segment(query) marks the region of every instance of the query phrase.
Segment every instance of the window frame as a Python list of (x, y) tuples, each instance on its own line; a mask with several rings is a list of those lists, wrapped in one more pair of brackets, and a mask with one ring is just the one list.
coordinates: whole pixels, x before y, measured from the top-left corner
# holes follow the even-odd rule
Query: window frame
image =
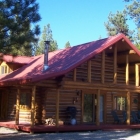
[[(126, 95), (121, 94), (117, 94), (117, 93), (113, 95), (113, 110), (120, 111), (126, 111), (127, 109), (127, 99)], [(120, 108), (118, 104), (117, 106), (117, 99), (120, 98), (124, 98), (125, 99), (125, 103), (124, 106), (121, 102), (120, 104), (123, 106), (121, 107)], [(116, 97), (116, 101), (115, 99)], [(121, 108), (122, 108), (122, 109), (121, 110)]]

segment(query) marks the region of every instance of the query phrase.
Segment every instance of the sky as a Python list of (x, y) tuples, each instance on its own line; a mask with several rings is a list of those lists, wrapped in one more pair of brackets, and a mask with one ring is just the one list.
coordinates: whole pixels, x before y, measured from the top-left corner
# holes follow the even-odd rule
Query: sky
[(71, 46), (73, 46), (85, 43), (92, 41), (97, 40), (101, 37), (102, 38), (106, 38), (107, 36), (107, 32), (105, 28), (104, 23), (108, 21), (108, 17), (110, 12), (114, 14), (118, 11), (122, 11), (125, 7), (126, 3), (121, 0), (37, 0), (37, 3), (39, 3), (39, 12), (42, 18), (40, 22), (38, 22), (42, 32), (44, 26), (48, 24), (50, 24), (53, 36), (53, 39), (57, 41), (59, 49), (63, 49), (65, 45), (68, 40), (70, 42)]

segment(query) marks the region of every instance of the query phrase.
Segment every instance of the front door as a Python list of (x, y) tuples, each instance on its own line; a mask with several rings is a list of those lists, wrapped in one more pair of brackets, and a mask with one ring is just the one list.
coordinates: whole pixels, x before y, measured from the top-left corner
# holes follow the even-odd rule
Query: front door
[[(83, 122), (86, 123), (95, 123), (96, 121), (96, 113), (97, 103), (96, 94), (84, 94), (84, 98), (83, 109)], [(100, 122), (103, 122), (104, 115), (103, 111), (104, 113), (104, 96), (102, 95), (100, 95), (100, 106), (99, 110), (100, 116), (99, 114), (100, 119), (99, 117)]]
[(104, 96), (102, 95), (100, 95), (100, 110), (99, 108), (100, 116), (100, 122), (103, 122), (103, 118), (104, 114), (103, 116), (104, 108)]

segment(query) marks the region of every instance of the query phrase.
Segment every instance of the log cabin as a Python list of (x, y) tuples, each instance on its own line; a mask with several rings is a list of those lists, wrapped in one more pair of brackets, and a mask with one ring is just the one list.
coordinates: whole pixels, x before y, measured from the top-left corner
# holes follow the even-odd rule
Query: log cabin
[(115, 110), (120, 118), (122, 118), (122, 112), (126, 110), (127, 116), (127, 125), (131, 124), (131, 111), (136, 111), (140, 110), (140, 95), (139, 78), (140, 52), (124, 34), (118, 34), (118, 35), (75, 46), (53, 52), (49, 52), (48, 57), (48, 68), (44, 70), (44, 60), (45, 55), (41, 55), (32, 57), (1, 55), (0, 60), (0, 120), (9, 120), (14, 121), (17, 125), (23, 122), (31, 124), (33, 126), (39, 124), (44, 124), (45, 126), (46, 119), (51, 118), (55, 120), (55, 126), (71, 124), (67, 108), (75, 108), (76, 110), (75, 120), (76, 118), (76, 124), (94, 124), (98, 126), (102, 123), (105, 124), (110, 124), (114, 122), (111, 111)]

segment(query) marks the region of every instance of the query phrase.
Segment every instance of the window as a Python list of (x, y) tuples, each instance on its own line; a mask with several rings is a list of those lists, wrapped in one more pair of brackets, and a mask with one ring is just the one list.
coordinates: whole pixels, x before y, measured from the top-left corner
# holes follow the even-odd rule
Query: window
[(1, 73), (0, 74), (4, 74), (8, 73), (8, 66), (6, 65), (2, 65), (4, 66), (0, 66), (0, 69)]
[(126, 110), (126, 97), (120, 97), (122, 96), (118, 97), (120, 96), (115, 96), (114, 99), (114, 109), (117, 110)]
[(27, 109), (25, 110), (30, 109), (31, 103), (31, 97), (30, 93), (21, 93), (20, 98), (20, 109)]

